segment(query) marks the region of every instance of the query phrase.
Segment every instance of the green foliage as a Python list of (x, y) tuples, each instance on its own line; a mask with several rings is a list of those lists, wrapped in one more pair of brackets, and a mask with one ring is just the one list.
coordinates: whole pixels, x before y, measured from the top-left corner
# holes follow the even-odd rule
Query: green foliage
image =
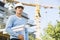
[(35, 35), (32, 33), (30, 33), (29, 36), (29, 40), (35, 40)]
[(42, 38), (42, 40), (56, 40), (54, 39), (48, 35), (46, 34), (40, 38)]
[(53, 38), (55, 38), (55, 40), (60, 40), (60, 22), (58, 20), (57, 23), (55, 26), (53, 26), (50, 24), (48, 24), (48, 27), (45, 32)]

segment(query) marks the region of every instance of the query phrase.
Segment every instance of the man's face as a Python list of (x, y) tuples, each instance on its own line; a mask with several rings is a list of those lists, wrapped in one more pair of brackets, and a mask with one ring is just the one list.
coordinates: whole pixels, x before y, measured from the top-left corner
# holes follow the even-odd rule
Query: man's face
[(21, 14), (23, 12), (23, 8), (22, 7), (18, 7), (15, 9), (16, 13)]

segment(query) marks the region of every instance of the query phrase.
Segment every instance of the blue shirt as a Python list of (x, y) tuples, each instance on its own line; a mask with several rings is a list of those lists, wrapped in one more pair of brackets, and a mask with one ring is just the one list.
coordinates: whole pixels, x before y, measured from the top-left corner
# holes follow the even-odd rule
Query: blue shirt
[(27, 21), (26, 19), (22, 17), (20, 18), (15, 15), (11, 15), (8, 20), (6, 24), (6, 30), (10, 36), (10, 38), (17, 38), (18, 40), (18, 36), (19, 34), (22, 35), (20, 34), (24, 35), (24, 40), (28, 40), (28, 33), (26, 28), (24, 31), (18, 32), (15, 32), (10, 28), (15, 27), (20, 25), (24, 25), (28, 22)]

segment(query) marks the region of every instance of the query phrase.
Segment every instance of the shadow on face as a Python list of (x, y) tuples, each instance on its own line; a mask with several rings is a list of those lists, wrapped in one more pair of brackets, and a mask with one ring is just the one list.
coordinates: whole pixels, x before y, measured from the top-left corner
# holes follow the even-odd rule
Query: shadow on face
[(16, 13), (17, 13), (21, 14), (23, 11), (24, 7), (20, 6), (19, 6), (15, 8)]

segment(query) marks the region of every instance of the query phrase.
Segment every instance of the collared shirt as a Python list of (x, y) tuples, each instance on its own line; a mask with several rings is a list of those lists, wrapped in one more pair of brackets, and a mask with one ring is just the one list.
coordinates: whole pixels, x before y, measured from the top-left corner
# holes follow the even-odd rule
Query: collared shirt
[(15, 15), (11, 15), (8, 20), (6, 24), (6, 30), (10, 36), (10, 40), (12, 38), (17, 38), (18, 40), (18, 36), (19, 34), (22, 35), (20, 34), (24, 35), (24, 40), (28, 40), (28, 33), (26, 28), (24, 31), (18, 32), (15, 32), (10, 28), (21, 25), (25, 25), (27, 22), (27, 20), (26, 19), (22, 17), (20, 18)]

